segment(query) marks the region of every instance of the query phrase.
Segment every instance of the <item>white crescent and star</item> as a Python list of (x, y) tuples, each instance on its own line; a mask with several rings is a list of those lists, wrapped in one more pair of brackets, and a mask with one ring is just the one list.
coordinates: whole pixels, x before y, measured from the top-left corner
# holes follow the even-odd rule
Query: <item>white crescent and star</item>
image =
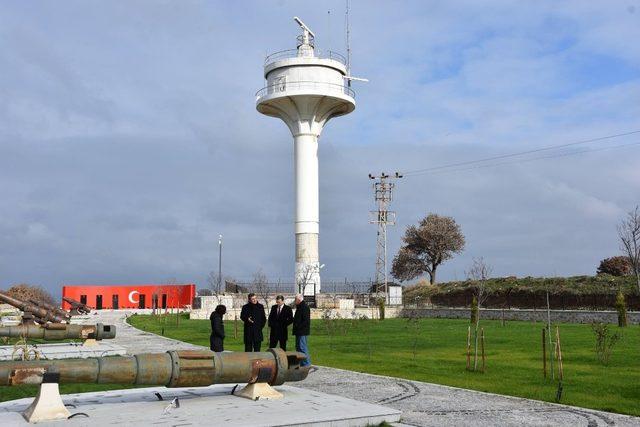
[(135, 290), (129, 293), (128, 298), (131, 303), (135, 304), (139, 302), (138, 300), (134, 300), (133, 297), (135, 294), (139, 294), (139, 292)]

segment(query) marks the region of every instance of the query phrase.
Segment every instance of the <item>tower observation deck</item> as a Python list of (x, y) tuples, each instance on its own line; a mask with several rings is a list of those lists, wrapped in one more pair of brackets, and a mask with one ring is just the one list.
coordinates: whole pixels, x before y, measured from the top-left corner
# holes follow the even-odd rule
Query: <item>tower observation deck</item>
[(260, 113), (282, 119), (291, 131), (294, 142), (295, 184), (295, 274), (298, 291), (306, 295), (313, 295), (320, 291), (320, 269), (318, 244), (319, 226), (318, 144), (318, 140), (326, 123), (332, 118), (350, 113), (355, 109), (355, 95), (347, 83), (347, 61), (342, 55), (329, 51), (324, 53), (316, 50), (313, 33), (299, 18), (294, 18), (303, 31), (297, 38), (297, 49), (280, 51), (266, 57), (264, 67), (265, 87), (256, 93), (256, 108)]

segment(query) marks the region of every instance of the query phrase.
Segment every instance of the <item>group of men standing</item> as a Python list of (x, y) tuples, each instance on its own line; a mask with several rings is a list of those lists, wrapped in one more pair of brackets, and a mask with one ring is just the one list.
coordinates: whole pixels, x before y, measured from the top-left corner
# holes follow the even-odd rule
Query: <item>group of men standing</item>
[(284, 298), (281, 294), (276, 297), (276, 304), (272, 306), (267, 320), (263, 304), (258, 303), (257, 296), (251, 292), (248, 296), (248, 302), (242, 307), (240, 318), (244, 325), (244, 343), (246, 352), (259, 351), (263, 340), (263, 328), (268, 323), (270, 330), (269, 348), (274, 348), (278, 346), (285, 351), (288, 338), (288, 327), (293, 324), (292, 332), (295, 337), (295, 342), (296, 351), (304, 353), (308, 358), (301, 363), (302, 367), (310, 364), (310, 359), (307, 342), (307, 338), (310, 334), (310, 308), (305, 302), (303, 296), (299, 294), (295, 297), (296, 311), (294, 315), (292, 308), (284, 303)]

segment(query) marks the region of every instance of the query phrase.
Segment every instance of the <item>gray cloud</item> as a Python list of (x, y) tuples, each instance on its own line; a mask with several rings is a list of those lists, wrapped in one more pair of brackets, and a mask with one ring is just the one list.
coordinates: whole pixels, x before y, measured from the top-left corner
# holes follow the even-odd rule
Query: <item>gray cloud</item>
[[(0, 5), (0, 282), (35, 281), (57, 292), (62, 283), (154, 282), (171, 278), (203, 284), (208, 271), (216, 268), (218, 233), (225, 235), (224, 268), (228, 274), (244, 278), (260, 267), (271, 277), (290, 277), (293, 263), (293, 174), (291, 138), (284, 124), (255, 112), (254, 94), (263, 84), (261, 64), (265, 53), (292, 47), (296, 29), (290, 18), (299, 14), (318, 32), (318, 44), (343, 50), (343, 2), (259, 2), (236, 4), (225, 2), (136, 2), (124, 4), (42, 2), (37, 10), (18, 1)], [(367, 172), (419, 169), (631, 130), (640, 127), (640, 66), (638, 13), (629, 13), (628, 5), (592, 2), (540, 2), (514, 5), (508, 2), (353, 2), (353, 73), (372, 80), (357, 86), (357, 111), (327, 124), (320, 143), (321, 193), (321, 255), (327, 277), (370, 277), (374, 270), (375, 228), (367, 222), (367, 211), (374, 208)], [(398, 225), (390, 231), (390, 253), (397, 251), (403, 229), (431, 211), (454, 216), (467, 235), (467, 251), (443, 267), (441, 279), (462, 278), (473, 256), (484, 256), (498, 275), (592, 274), (598, 260), (618, 252), (614, 226), (622, 214), (640, 201), (640, 160), (637, 147), (542, 161), (409, 177), (399, 182), (393, 207), (398, 213)], [(327, 34), (327, 7), (332, 9), (331, 34)], [(615, 143), (638, 142), (638, 137), (625, 137)]]

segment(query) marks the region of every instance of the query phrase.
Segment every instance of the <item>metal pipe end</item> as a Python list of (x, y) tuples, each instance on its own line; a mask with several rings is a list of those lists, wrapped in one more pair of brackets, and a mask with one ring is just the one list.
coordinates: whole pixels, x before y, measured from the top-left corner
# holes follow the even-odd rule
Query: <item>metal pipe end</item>
[(105, 325), (101, 323), (96, 323), (96, 333), (95, 340), (110, 339), (114, 339), (116, 335), (116, 325)]

